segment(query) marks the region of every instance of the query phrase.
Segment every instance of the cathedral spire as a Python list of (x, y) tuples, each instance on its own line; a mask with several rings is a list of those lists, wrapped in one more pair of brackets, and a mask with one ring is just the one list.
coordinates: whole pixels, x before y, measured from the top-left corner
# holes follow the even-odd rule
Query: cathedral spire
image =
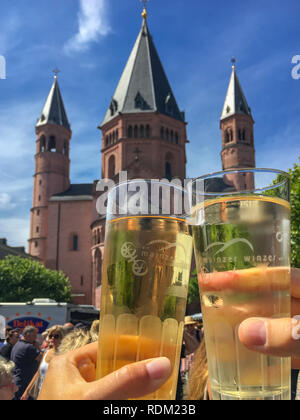
[(238, 79), (236, 72), (236, 61), (233, 57), (231, 61), (232, 65), (232, 71), (220, 122), (220, 128), (222, 132), (222, 150), (221, 154), (222, 160), (222, 165), (224, 170), (240, 168), (255, 168), (254, 130), (254, 121), (250, 110)]
[(184, 121), (184, 115), (179, 109), (165, 72), (154, 44), (147, 23), (147, 13), (144, 6), (142, 26), (123, 72), (119, 82), (112, 98), (104, 119), (102, 125), (107, 123), (121, 113), (123, 114), (142, 113), (156, 112), (163, 114), (180, 121)]
[(62, 126), (69, 130), (70, 130), (70, 126), (63, 101), (58, 82), (58, 78), (57, 75), (59, 71), (58, 69), (55, 69), (54, 72), (55, 73), (54, 80), (47, 99), (43, 108), (41, 115), (38, 120), (36, 127), (39, 127), (49, 123), (52, 124)]
[(240, 84), (238, 77), (236, 73), (236, 62), (235, 58), (231, 58), (232, 66), (232, 71), (228, 88), (223, 108), (221, 116), (221, 120), (225, 119), (233, 115), (238, 114), (248, 115), (251, 116), (251, 110), (247, 103), (246, 99)]

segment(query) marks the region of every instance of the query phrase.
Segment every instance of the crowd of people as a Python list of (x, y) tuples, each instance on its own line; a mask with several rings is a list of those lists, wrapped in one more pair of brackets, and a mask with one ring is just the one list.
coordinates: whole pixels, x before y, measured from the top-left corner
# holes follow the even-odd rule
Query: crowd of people
[(90, 329), (81, 324), (74, 325), (70, 323), (63, 325), (55, 325), (46, 330), (42, 335), (43, 339), (42, 344), (37, 340), (38, 332), (34, 326), (29, 326), (25, 327), (21, 335), (20, 330), (7, 327), (5, 333), (6, 339), (0, 350), (0, 400), (34, 400), (38, 399), (51, 359), (56, 356), (61, 355), (98, 340), (99, 325), (99, 321), (94, 321)]
[[(0, 350), (0, 400), (26, 400), (30, 399), (53, 400), (64, 400), (135, 399), (152, 393), (161, 387), (170, 376), (172, 369), (169, 359), (160, 357), (130, 364), (96, 381), (96, 365), (98, 346), (99, 321), (94, 321), (90, 329), (69, 324), (53, 326), (45, 332), (43, 345), (37, 344), (37, 331), (35, 327), (25, 327), (20, 337), (20, 331), (6, 328), (6, 341)], [(300, 399), (300, 395), (296, 395), (298, 371), (300, 367), (300, 342), (299, 338), (300, 324), (299, 315), (300, 305), (300, 270), (294, 269), (291, 276), (292, 312), (293, 318), (280, 318), (276, 319), (258, 318), (245, 319), (239, 327), (238, 335), (241, 342), (251, 350), (280, 357), (291, 356), (294, 378), (292, 389), (295, 399)], [(183, 358), (179, 378), (183, 379), (183, 399), (206, 400), (211, 399), (204, 339), (201, 326), (188, 316), (183, 339)]]

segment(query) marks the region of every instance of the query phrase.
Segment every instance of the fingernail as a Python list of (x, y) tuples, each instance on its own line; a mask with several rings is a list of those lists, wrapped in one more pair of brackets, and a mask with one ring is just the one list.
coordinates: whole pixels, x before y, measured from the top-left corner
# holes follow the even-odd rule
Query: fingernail
[(267, 331), (265, 322), (261, 320), (257, 321), (254, 321), (248, 322), (244, 325), (243, 330), (243, 332), (244, 338), (247, 343), (247, 345), (255, 347), (260, 347), (265, 346), (267, 339)]
[(165, 378), (169, 373), (170, 375), (171, 368), (171, 364), (168, 358), (162, 357), (154, 359), (153, 360), (146, 364), (146, 368), (151, 379), (153, 380), (157, 380)]

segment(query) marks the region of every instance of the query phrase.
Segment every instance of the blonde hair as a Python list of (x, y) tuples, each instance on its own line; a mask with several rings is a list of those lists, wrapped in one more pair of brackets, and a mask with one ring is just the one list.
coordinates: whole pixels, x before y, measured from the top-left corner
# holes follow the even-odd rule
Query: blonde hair
[(207, 386), (208, 378), (208, 372), (206, 352), (204, 338), (200, 344), (194, 355), (193, 363), (190, 369), (189, 378), (187, 386), (187, 400), (203, 400), (204, 398), (205, 390)]
[(2, 386), (6, 384), (9, 379), (10, 383), (13, 379), (13, 373), (12, 371), (15, 366), (14, 362), (6, 360), (6, 359), (0, 356), (0, 386)]
[(66, 332), (63, 326), (61, 325), (53, 325), (47, 329), (47, 339), (52, 333), (57, 332), (60, 334), (62, 339), (63, 339), (66, 334)]
[(97, 340), (90, 332), (84, 329), (75, 329), (64, 337), (56, 352), (57, 355), (65, 354), (69, 351), (74, 350)]
[(100, 321), (98, 320), (94, 320), (91, 326), (90, 331), (93, 341), (97, 341), (98, 340), (99, 332)]

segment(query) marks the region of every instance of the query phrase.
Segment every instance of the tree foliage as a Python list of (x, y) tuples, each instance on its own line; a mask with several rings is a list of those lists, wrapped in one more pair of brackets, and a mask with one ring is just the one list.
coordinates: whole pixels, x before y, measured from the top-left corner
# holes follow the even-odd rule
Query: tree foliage
[(291, 265), (294, 267), (300, 268), (300, 164), (294, 164), (294, 168), (289, 170), (291, 190), (290, 201), (291, 199)]
[(198, 300), (199, 301), (200, 301), (200, 297), (198, 283), (197, 269), (195, 268), (191, 274), (188, 291), (188, 302), (189, 304), (194, 302)]
[(71, 302), (71, 286), (69, 281), (63, 272), (48, 269), (38, 262), (31, 259), (27, 259), (13, 256), (9, 256), (0, 261), (0, 302), (24, 302), (31, 301), (35, 298), (48, 298), (56, 300), (58, 302)]

